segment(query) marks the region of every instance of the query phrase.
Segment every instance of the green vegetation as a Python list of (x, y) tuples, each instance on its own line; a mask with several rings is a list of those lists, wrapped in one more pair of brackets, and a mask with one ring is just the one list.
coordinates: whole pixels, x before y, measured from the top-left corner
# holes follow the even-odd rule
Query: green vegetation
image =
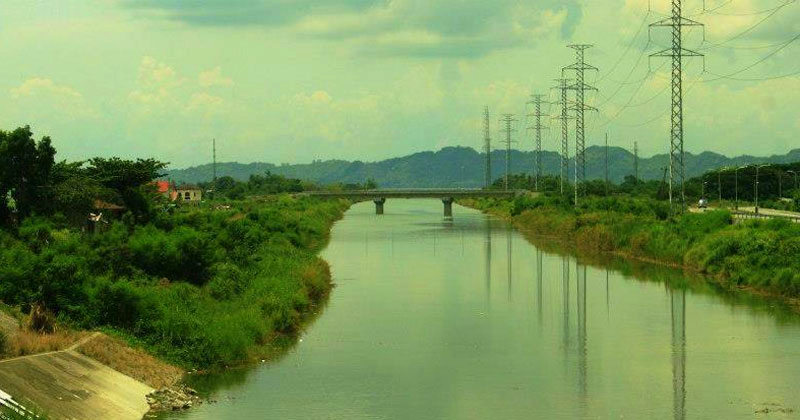
[[(87, 162), (54, 163), (55, 152), (47, 137), (36, 143), (28, 127), (0, 133), (0, 162), (14, 167), (0, 169), (0, 246), (0, 301), (28, 313), (28, 328), (39, 333), (52, 333), (54, 324), (80, 329), (102, 328), (141, 344), (157, 355), (188, 368), (207, 368), (245, 362), (277, 335), (296, 332), (303, 320), (319, 306), (331, 287), (327, 265), (315, 255), (325, 243), (331, 224), (340, 217), (349, 203), (289, 196), (301, 182), (271, 175), (252, 177), (245, 192), (265, 195), (261, 198), (180, 206), (167, 205), (166, 198), (156, 193), (151, 183), (166, 165), (154, 160), (91, 159)], [(87, 214), (95, 208), (97, 199), (120, 207), (125, 213), (103, 218), (97, 229), (85, 229)]]
[(695, 269), (711, 275), (727, 284), (750, 287), (794, 297), (800, 297), (800, 225), (783, 220), (751, 221), (733, 225), (729, 211), (721, 210), (670, 216), (668, 203), (647, 198), (625, 196), (603, 197), (588, 197), (579, 201), (580, 205), (576, 210), (568, 199), (544, 194), (538, 197), (523, 196), (513, 200), (491, 199), (469, 200), (465, 204), (510, 218), (521, 229), (534, 235), (557, 236), (574, 243), (575, 247), (588, 252), (610, 252), (632, 257)]
[[(214, 181), (206, 183), (200, 183), (200, 188), (215, 193), (217, 199), (223, 199), (239, 200), (249, 196), (257, 196), (288, 192), (299, 192), (320, 189), (315, 184), (274, 174), (268, 171), (262, 175), (255, 174), (250, 176), (247, 182), (238, 181), (228, 175), (218, 178)], [(363, 184), (358, 183), (350, 184), (333, 183), (325, 186), (325, 189), (344, 189), (348, 190), (375, 189), (378, 185), (370, 178)]]

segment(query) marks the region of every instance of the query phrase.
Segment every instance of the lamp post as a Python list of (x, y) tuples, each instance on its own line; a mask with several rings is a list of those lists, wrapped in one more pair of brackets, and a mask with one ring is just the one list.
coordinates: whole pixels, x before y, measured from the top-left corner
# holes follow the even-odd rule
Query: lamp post
[(737, 210), (739, 209), (738, 190), (738, 170), (741, 169), (746, 168), (746, 166), (742, 167), (736, 167), (734, 168), (735, 174), (735, 209)]
[(758, 214), (759, 210), (758, 201), (758, 197), (759, 175), (759, 169), (762, 167), (767, 166), (769, 165), (756, 165), (756, 174), (754, 186), (755, 194), (755, 213)]

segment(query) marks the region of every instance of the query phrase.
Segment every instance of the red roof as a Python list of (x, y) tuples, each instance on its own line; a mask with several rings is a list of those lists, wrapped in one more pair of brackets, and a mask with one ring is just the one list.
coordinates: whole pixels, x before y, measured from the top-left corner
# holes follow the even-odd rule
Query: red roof
[(168, 192), (170, 188), (170, 182), (168, 181), (157, 181), (155, 182), (157, 189), (158, 192), (163, 194)]

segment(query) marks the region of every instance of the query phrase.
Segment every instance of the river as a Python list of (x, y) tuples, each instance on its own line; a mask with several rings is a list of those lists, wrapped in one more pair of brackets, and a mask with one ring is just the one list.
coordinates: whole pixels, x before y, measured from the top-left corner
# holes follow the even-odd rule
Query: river
[(775, 302), (724, 293), (672, 270), (613, 262), (589, 265), (574, 257), (540, 250), (507, 224), (470, 209), (454, 206), (454, 221), (442, 220), (442, 204), (437, 200), (389, 200), (384, 216), (375, 216), (372, 202), (355, 204), (333, 228), (331, 241), (321, 255), (330, 263), (336, 285), (326, 309), (289, 352), (275, 362), (205, 378), (196, 384), (218, 401), (168, 418), (193, 419), (490, 419), (625, 418), (725, 419), (752, 418), (767, 409), (770, 419), (800, 415), (800, 384), (800, 317)]

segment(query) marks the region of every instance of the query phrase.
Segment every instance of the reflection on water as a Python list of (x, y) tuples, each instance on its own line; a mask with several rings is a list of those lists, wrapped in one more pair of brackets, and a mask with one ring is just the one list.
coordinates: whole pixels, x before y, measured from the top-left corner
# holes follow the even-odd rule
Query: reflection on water
[(505, 223), (457, 206), (453, 221), (442, 221), (439, 200), (392, 200), (384, 216), (375, 216), (371, 203), (356, 204), (334, 228), (330, 244), (322, 255), (330, 264), (337, 286), (323, 315), (305, 332), (302, 341), (280, 360), (249, 370), (198, 379), (197, 386), (212, 392), (217, 402), (183, 414), (168, 414), (169, 418), (392, 419), (664, 418), (749, 418), (766, 403), (796, 409), (800, 386), (800, 324), (796, 315), (772, 303), (739, 295), (727, 295), (668, 269), (606, 261), (603, 266), (534, 246)]

